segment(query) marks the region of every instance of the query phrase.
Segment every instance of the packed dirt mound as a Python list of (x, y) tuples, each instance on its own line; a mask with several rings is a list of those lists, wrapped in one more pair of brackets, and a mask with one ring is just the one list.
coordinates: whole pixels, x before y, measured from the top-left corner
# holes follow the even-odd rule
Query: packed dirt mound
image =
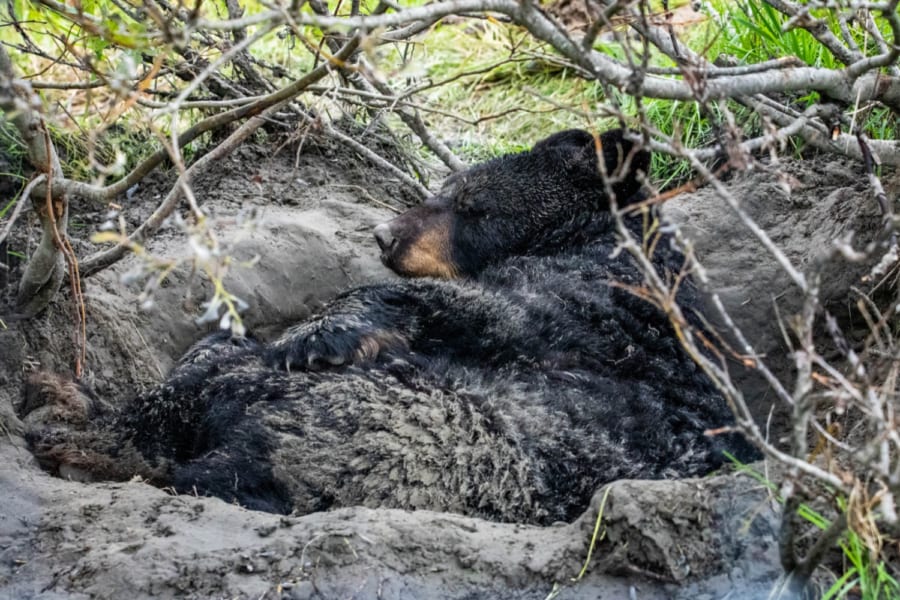
[[(829, 156), (813, 160), (786, 159), (775, 165), (757, 165), (754, 170), (735, 174), (727, 183), (728, 190), (739, 201), (742, 209), (754, 220), (799, 271), (808, 274), (817, 269), (821, 276), (820, 299), (841, 324), (845, 333), (851, 340), (859, 326), (868, 331), (854, 307), (859, 297), (852, 294), (852, 287), (864, 290), (872, 284), (862, 281), (874, 265), (873, 261), (850, 262), (835, 251), (835, 242), (846, 243), (859, 252), (878, 239), (882, 221), (878, 204), (861, 165)], [(747, 339), (781, 381), (789, 381), (793, 363), (782, 331), (790, 331), (789, 318), (800, 310), (803, 297), (786, 272), (710, 186), (676, 198), (665, 204), (665, 218), (682, 226), (683, 234), (693, 242), (700, 260), (707, 271), (713, 289)], [(760, 423), (765, 423), (774, 399), (766, 383), (754, 372), (746, 372), (735, 362), (733, 370)], [(775, 405), (772, 436), (782, 436), (786, 430), (786, 406)], [(732, 338), (724, 327), (720, 328), (727, 338)]]
[[(618, 482), (597, 493), (589, 510), (574, 523), (543, 528), (492, 523), (446, 514), (356, 508), (296, 517), (257, 513), (213, 499), (171, 495), (143, 483), (83, 484), (50, 477), (39, 469), (21, 440), (22, 425), (14, 409), (21, 406), (26, 372), (37, 369), (70, 373), (75, 351), (66, 332), (73, 327), (69, 299), (64, 295), (42, 316), (0, 332), (0, 488), (5, 491), (0, 513), (0, 595), (18, 598), (90, 597), (389, 598), (661, 598), (764, 597), (779, 575), (775, 531), (778, 510), (764, 488), (748, 476), (729, 474), (694, 480)], [(204, 206), (218, 219), (217, 230), (223, 240), (244, 231), (239, 218), (253, 208), (261, 213), (256, 229), (234, 246), (235, 257), (261, 256), (253, 268), (232, 268), (226, 287), (249, 304), (244, 322), (263, 338), (306, 316), (339, 291), (358, 284), (392, 277), (379, 263), (370, 228), (392, 214), (372, 204), (394, 204), (401, 192), (372, 169), (347, 168), (356, 158), (317, 152), (271, 154), (245, 147), (195, 185)], [(154, 295), (151, 311), (138, 309), (138, 292), (120, 281), (139, 264), (131, 258), (85, 282), (89, 327), (86, 381), (105, 402), (119, 402), (158, 380), (202, 330), (195, 322), (210, 286), (183, 266)], [(774, 208), (781, 212), (767, 225), (784, 234), (776, 242), (796, 245), (797, 256), (810, 256), (837, 227), (865, 229), (879, 218), (851, 166), (826, 193), (820, 164), (799, 163), (789, 168), (802, 183), (787, 198), (762, 191), (771, 174), (744, 174), (729, 184), (748, 205), (758, 202), (761, 217)], [(705, 256), (721, 256), (720, 276), (732, 307), (749, 325), (757, 322), (779, 282), (754, 245), (743, 239), (729, 214), (702, 192), (670, 203), (670, 215), (678, 208), (697, 232), (706, 232)], [(186, 254), (182, 235), (173, 224), (148, 245), (153, 254), (170, 257)], [(144, 185), (129, 202), (140, 210), (149, 211), (172, 180), (160, 177)], [(83, 209), (84, 220), (92, 226), (104, 219), (104, 209)], [(603, 511), (586, 574), (574, 582), (589, 554), (599, 511)], [(88, 242), (76, 242), (83, 256)]]
[[(375, 183), (363, 190), (358, 179), (367, 173), (365, 163), (348, 170), (343, 163), (356, 159), (315, 148), (297, 158), (288, 151), (273, 157), (257, 146), (242, 147), (194, 184), (196, 198), (209, 216), (216, 238), (226, 242), (235, 264), (224, 279), (225, 288), (249, 305), (242, 318), (250, 331), (262, 338), (306, 317), (339, 292), (356, 285), (393, 276), (381, 265), (371, 229), (391, 215), (390, 209), (374, 208), (368, 200), (374, 192), (385, 206), (399, 206), (404, 197), (394, 182), (369, 172)], [(135, 390), (159, 381), (186, 349), (206, 331), (216, 330), (216, 322), (200, 326), (196, 321), (213, 289), (208, 280), (192, 271), (189, 261), (174, 271), (152, 295), (152, 306), (147, 310), (140, 309), (143, 280), (124, 285), (143, 269), (142, 262), (131, 257), (84, 281), (84, 289), (88, 319), (88, 337), (85, 382), (103, 398), (116, 399), (133, 395)], [(42, 316), (6, 330), (3, 347), (21, 348), (0, 358), (18, 365), (3, 374), (19, 387), (7, 397), (13, 402), (21, 388), (23, 359), (30, 367), (53, 372), (70, 373), (76, 353), (70, 334), (74, 324), (68, 289), (56, 301)], [(122, 201), (130, 227), (137, 226), (164, 196), (173, 181), (172, 175), (157, 175), (142, 184), (134, 195)], [(185, 235), (176, 222), (169, 222), (146, 246), (150, 254), (163, 260), (190, 257), (192, 253)], [(75, 252), (84, 257), (99, 248), (86, 239), (107, 217), (105, 208), (75, 202), (73, 212), (90, 227), (73, 232)], [(260, 259), (249, 267), (240, 264)]]
[[(776, 519), (764, 491), (749, 477), (726, 476), (673, 482), (619, 482), (596, 494), (590, 510), (572, 524), (546, 528), (499, 524), (449, 514), (363, 509), (344, 509), (296, 518), (249, 511), (214, 499), (172, 495), (142, 483), (84, 485), (51, 478), (37, 471), (24, 450), (3, 443), (0, 454), (4, 467), (0, 477), (5, 493), (0, 522), (0, 590), (12, 598), (59, 597), (143, 598), (153, 596), (199, 598), (526, 598), (530, 599), (602, 597), (679, 598), (718, 597), (731, 590), (736, 598), (762, 598), (776, 576)], [(601, 504), (604, 514), (589, 570), (580, 581), (574, 581), (586, 559)]]

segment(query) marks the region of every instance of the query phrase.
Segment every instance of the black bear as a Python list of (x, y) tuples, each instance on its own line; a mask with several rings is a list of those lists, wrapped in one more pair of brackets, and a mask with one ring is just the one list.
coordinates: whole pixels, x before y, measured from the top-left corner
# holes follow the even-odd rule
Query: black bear
[[(754, 450), (735, 434), (708, 436), (705, 431), (734, 423), (724, 400), (679, 344), (663, 312), (623, 288), (642, 284), (642, 276), (630, 255), (614, 252), (617, 241), (609, 194), (622, 206), (640, 198), (640, 179), (648, 170), (650, 157), (618, 129), (596, 137), (584, 131), (564, 131), (540, 142), (530, 151), (498, 158), (451, 176), (436, 196), (375, 230), (385, 264), (407, 279), (353, 289), (339, 296), (316, 317), (291, 328), (270, 344), (215, 334), (192, 347), (163, 383), (111, 414), (97, 417), (88, 428), (52, 427), (32, 432), (33, 449), (46, 466), (98, 478), (128, 478), (138, 473), (158, 485), (215, 496), (260, 510), (307, 513), (347, 505), (452, 511), (497, 520), (544, 524), (578, 517), (600, 484), (620, 478), (662, 478), (705, 474), (721, 464), (726, 448), (744, 460), (754, 457)], [(684, 259), (661, 238), (651, 258), (659, 273), (678, 272)], [(679, 301), (690, 307), (699, 302), (688, 280), (680, 286)], [(633, 217), (628, 226), (641, 236), (642, 220)]]

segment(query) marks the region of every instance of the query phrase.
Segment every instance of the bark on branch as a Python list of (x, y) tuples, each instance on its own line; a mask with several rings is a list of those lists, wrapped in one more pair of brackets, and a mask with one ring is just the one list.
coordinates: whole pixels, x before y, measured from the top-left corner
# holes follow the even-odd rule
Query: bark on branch
[(252, 117), (212, 151), (197, 161), (180, 176), (167, 196), (150, 217), (128, 237), (129, 244), (121, 244), (95, 254), (82, 261), (81, 270), (86, 277), (113, 264), (124, 256), (131, 244), (140, 244), (154, 234), (170, 214), (174, 211), (182, 197), (184, 188), (196, 176), (201, 173), (211, 164), (225, 157), (244, 140), (266, 122), (266, 118), (280, 109), (306, 88), (326, 76), (328, 72), (350, 56), (359, 45), (359, 36), (348, 41), (332, 58), (310, 72), (305, 76), (266, 98), (265, 102), (254, 103), (254, 111), (246, 111)]
[[(68, 204), (63, 190), (54, 187), (52, 194), (52, 208), (48, 212), (46, 198), (47, 190), (43, 184), (30, 187), (33, 205), (40, 220), (42, 230), (41, 239), (33, 254), (29, 258), (17, 294), (16, 303), (18, 312), (25, 317), (32, 317), (45, 309), (59, 289), (65, 273), (63, 255), (56, 243), (57, 235), (65, 236), (68, 218)], [(28, 159), (38, 172), (45, 173), (48, 179), (62, 177), (61, 165), (40, 113), (40, 101), (27, 82), (16, 77), (11, 60), (4, 47), (0, 44), (0, 107), (16, 127), (25, 143)]]

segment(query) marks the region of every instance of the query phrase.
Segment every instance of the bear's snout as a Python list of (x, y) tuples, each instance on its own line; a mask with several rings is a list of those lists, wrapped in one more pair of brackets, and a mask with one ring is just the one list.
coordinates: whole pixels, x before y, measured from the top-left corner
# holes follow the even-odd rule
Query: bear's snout
[(397, 241), (391, 229), (390, 223), (385, 222), (376, 226), (373, 231), (374, 236), (379, 246), (383, 253), (387, 253), (392, 250)]
[(458, 276), (458, 270), (451, 257), (452, 253), (450, 234), (453, 217), (452, 212), (443, 207), (419, 206), (411, 209), (389, 221), (377, 225), (373, 230), (373, 234), (379, 246), (383, 264), (398, 274), (405, 277), (430, 277), (452, 278)]

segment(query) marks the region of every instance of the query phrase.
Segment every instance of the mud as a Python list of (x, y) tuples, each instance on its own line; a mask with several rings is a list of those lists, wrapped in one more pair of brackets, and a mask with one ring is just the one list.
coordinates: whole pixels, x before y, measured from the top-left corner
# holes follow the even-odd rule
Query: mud
[[(874, 283), (867, 277), (875, 263), (871, 260), (851, 262), (835, 251), (837, 240), (860, 252), (881, 238), (881, 212), (861, 165), (832, 157), (822, 157), (815, 160), (801, 161), (786, 159), (775, 165), (758, 164), (754, 170), (733, 175), (726, 185), (745, 211), (764, 231), (785, 256), (807, 278), (818, 272), (821, 281), (820, 300), (837, 320), (849, 342), (859, 341), (869, 330), (855, 307), (860, 297), (851, 290), (869, 290)], [(666, 219), (681, 224), (684, 235), (692, 241), (698, 256), (707, 271), (712, 288), (757, 354), (782, 382), (790, 382), (793, 363), (790, 358), (791, 318), (801, 310), (802, 294), (786, 272), (710, 186), (695, 193), (678, 197), (664, 205)], [(767, 384), (756, 372), (748, 372), (735, 360), (731, 368), (759, 423), (768, 423), (772, 440), (784, 442), (788, 429), (788, 407), (776, 401)], [(722, 335), (733, 342), (734, 336), (718, 321)]]
[[(727, 473), (696, 480), (619, 482), (597, 492), (590, 509), (575, 522), (546, 528), (490, 523), (457, 515), (354, 508), (293, 518), (254, 512), (215, 499), (174, 496), (138, 481), (119, 484), (83, 484), (50, 477), (38, 468), (25, 447), (16, 413), (27, 372), (38, 369), (69, 373), (74, 362), (72, 311), (67, 294), (63, 294), (43, 316), (24, 323), (8, 320), (0, 342), (0, 598), (142, 598), (150, 596), (200, 598), (672, 598), (765, 598), (779, 576), (776, 541), (778, 510), (767, 491), (749, 476)], [(218, 219), (217, 232), (224, 240), (242, 231), (238, 221), (251, 210), (260, 213), (258, 227), (234, 246), (235, 257), (262, 257), (254, 267), (231, 269), (226, 287), (249, 304), (244, 321), (261, 338), (304, 318), (343, 288), (393, 276), (379, 263), (370, 230), (404, 200), (400, 187), (341, 151), (284, 149), (276, 153), (248, 145), (193, 185), (203, 206)], [(89, 328), (85, 381), (107, 402), (116, 402), (161, 379), (177, 357), (206, 329), (194, 323), (210, 285), (181, 267), (154, 295), (152, 310), (140, 310), (137, 290), (120, 281), (137, 263), (131, 258), (85, 281)], [(800, 183), (786, 196), (763, 186), (772, 174), (755, 172), (728, 183), (760, 217), (773, 216), (764, 224), (802, 265), (833, 236), (854, 228), (869, 236), (878, 218), (873, 199), (853, 167), (803, 164), (788, 167)], [(776, 336), (769, 331), (771, 298), (788, 286), (707, 190), (671, 202), (667, 210), (695, 237), (728, 305), (759, 338), (759, 346), (787, 366)], [(159, 174), (143, 185), (127, 202), (130, 222), (135, 223), (167, 190), (172, 177)], [(178, 228), (170, 224), (147, 248), (161, 257), (187, 253)], [(86, 234), (105, 219), (105, 207), (77, 206)], [(834, 282), (834, 295), (859, 276), (855, 271)], [(600, 510), (602, 515), (585, 575), (577, 579), (589, 553)], [(78, 238), (75, 249), (84, 256), (92, 246)]]
[(543, 528), (492, 523), (449, 514), (349, 508), (297, 518), (248, 511), (215, 499), (173, 496), (139, 482), (85, 485), (50, 478), (35, 470), (25, 451), (4, 444), (0, 456), (6, 468), (0, 479), (6, 493), (0, 521), (0, 597), (80, 597), (305, 598), (628, 598), (711, 598), (733, 589), (738, 598), (757, 598), (770, 588), (774, 574), (776, 520), (764, 494), (751, 479), (726, 476), (675, 482), (621, 482), (613, 484), (604, 506), (602, 533), (586, 576), (574, 582), (585, 560), (604, 491), (598, 493), (590, 510), (572, 524)]

